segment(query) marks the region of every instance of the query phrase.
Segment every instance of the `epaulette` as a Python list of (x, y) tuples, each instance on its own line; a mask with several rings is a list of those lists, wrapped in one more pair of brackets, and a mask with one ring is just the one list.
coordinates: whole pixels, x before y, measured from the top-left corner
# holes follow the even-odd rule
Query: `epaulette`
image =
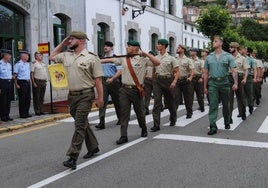
[(92, 55), (97, 56), (97, 55), (93, 53), (88, 51), (88, 53)]
[(36, 62), (37, 61), (33, 61), (32, 64), (35, 64)]

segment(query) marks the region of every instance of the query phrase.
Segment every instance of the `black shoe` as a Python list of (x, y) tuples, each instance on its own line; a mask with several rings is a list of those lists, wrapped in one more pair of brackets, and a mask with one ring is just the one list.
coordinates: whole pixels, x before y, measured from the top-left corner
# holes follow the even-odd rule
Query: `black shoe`
[(119, 119), (116, 124), (117, 125), (121, 125), (121, 121)]
[(201, 110), (199, 111), (203, 112), (205, 111), (204, 107), (199, 107), (198, 110)]
[(249, 113), (252, 114), (253, 112), (253, 106), (249, 106)]
[(175, 126), (176, 122), (170, 122), (170, 126)]
[(246, 120), (246, 115), (244, 113), (241, 118), (243, 119), (241, 120)]
[(36, 116), (40, 116), (42, 114), (40, 113), (35, 113)]
[(240, 113), (239, 115), (238, 113), (237, 117), (241, 117)]
[(95, 126), (95, 128), (100, 129), (105, 129), (105, 125), (103, 123), (99, 123), (99, 124)]
[(25, 119), (29, 117), (26, 115), (21, 115), (20, 118), (21, 118)]
[(151, 132), (155, 132), (160, 130), (160, 127), (153, 126), (151, 129)]
[(225, 124), (225, 129), (230, 129), (230, 124)]
[(121, 136), (119, 140), (116, 141), (117, 146), (118, 145), (128, 142), (128, 138), (125, 136)]
[(191, 114), (187, 114), (186, 117), (186, 119), (189, 119), (193, 116)]
[(147, 129), (142, 129), (141, 133), (141, 137), (147, 137), (148, 135)]
[(10, 118), (9, 116), (7, 117), (8, 121), (13, 121), (13, 118)]
[(217, 133), (217, 129), (210, 129), (208, 133), (206, 134), (210, 135), (213, 135)]
[(260, 104), (260, 100), (258, 99), (256, 99), (256, 104), (259, 105)]
[(40, 115), (45, 115), (45, 113), (43, 112), (41, 112)]
[(234, 119), (230, 118), (230, 124), (233, 124), (233, 120)]
[(76, 168), (76, 160), (72, 158), (68, 159), (68, 160), (63, 162), (63, 164), (64, 166), (72, 169), (73, 170), (77, 169)]
[(32, 115), (28, 114), (27, 117), (32, 117)]
[(85, 159), (91, 158), (94, 154), (99, 152), (99, 148), (98, 147), (94, 149), (95, 150), (90, 151), (85, 155), (82, 157)]

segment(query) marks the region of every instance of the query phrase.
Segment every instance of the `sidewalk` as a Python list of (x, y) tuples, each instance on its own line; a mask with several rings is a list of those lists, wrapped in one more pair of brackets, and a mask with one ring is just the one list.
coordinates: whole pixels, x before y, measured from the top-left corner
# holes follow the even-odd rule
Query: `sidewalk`
[[(32, 117), (24, 119), (19, 117), (19, 112), (18, 101), (13, 101), (12, 100), (11, 105), (10, 117), (13, 118), (13, 121), (4, 122), (0, 120), (0, 134), (2, 133), (20, 129), (36, 125), (43, 123), (52, 122), (58, 120), (68, 118), (72, 116), (68, 113), (56, 113), (52, 114), (48, 113), (45, 113), (45, 115), (37, 116), (35, 115), (32, 103), (31, 104), (29, 112), (32, 116)], [(99, 109), (93, 105), (91, 111), (95, 111)], [(109, 104), (108, 103), (107, 108), (113, 107), (113, 104)]]
[(15, 130), (43, 123), (50, 122), (57, 120), (67, 118), (72, 116), (68, 113), (59, 113), (51, 114), (47, 113), (44, 115), (40, 116), (36, 116), (33, 109), (32, 104), (31, 105), (29, 113), (33, 116), (32, 117), (25, 119), (20, 118), (19, 116), (19, 112), (18, 101), (13, 101), (12, 100), (11, 105), (10, 117), (13, 118), (13, 121), (4, 122), (0, 121), (0, 134), (6, 132)]

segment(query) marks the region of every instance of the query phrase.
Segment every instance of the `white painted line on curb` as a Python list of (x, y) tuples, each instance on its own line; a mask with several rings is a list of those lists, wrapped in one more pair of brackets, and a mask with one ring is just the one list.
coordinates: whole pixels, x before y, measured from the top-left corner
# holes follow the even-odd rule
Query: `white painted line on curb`
[(78, 165), (76, 170), (66, 170), (62, 172), (50, 177), (39, 182), (28, 187), (29, 188), (37, 188), (42, 187), (62, 178), (80, 170), (97, 162), (108, 157), (121, 151), (130, 147), (143, 141), (147, 139), (148, 138), (140, 138), (138, 139), (133, 141), (129, 143), (122, 145), (122, 146), (110, 151), (105, 153), (90, 160), (80, 164), (81, 165)]
[(173, 140), (186, 141), (193, 142), (206, 143), (224, 145), (239, 146), (250, 147), (259, 148), (263, 148), (268, 149), (268, 142), (247, 141), (239, 140), (226, 139), (216, 138), (201, 137), (193, 136), (178, 135), (170, 134), (161, 134), (159, 135), (154, 137), (154, 139), (166, 139)]
[(260, 133), (268, 133), (268, 116), (266, 116), (266, 117), (262, 124), (259, 128), (257, 132)]

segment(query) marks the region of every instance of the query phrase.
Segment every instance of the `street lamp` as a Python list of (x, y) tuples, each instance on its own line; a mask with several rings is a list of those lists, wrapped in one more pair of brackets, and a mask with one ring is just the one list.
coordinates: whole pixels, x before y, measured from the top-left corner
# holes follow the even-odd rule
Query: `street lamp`
[(132, 19), (133, 19), (140, 15), (144, 13), (146, 6), (146, 4), (147, 0), (141, 0), (142, 7), (141, 5), (141, 8), (143, 9), (133, 10), (132, 11)]

